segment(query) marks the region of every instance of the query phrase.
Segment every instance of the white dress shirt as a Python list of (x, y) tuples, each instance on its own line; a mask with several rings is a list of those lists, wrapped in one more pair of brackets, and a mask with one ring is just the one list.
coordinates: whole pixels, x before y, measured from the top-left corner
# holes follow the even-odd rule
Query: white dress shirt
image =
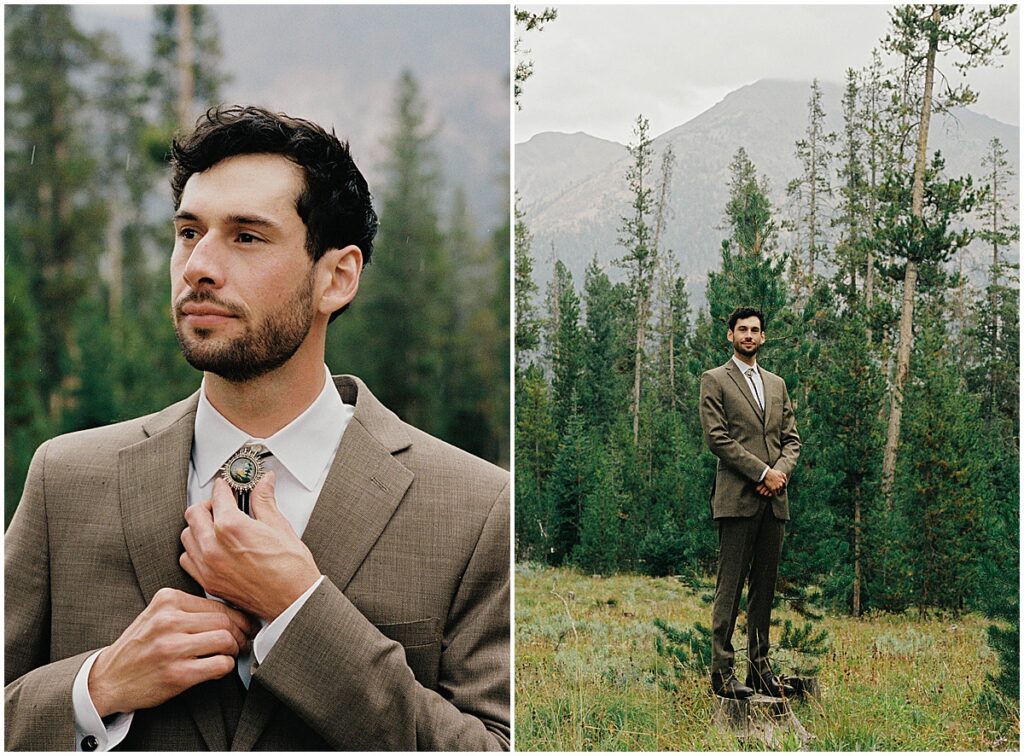
[[(236, 427), (220, 414), (207, 399), (204, 384), (201, 388), (196, 415), (187, 486), (187, 507), (212, 498), (213, 484), (223, 463), (244, 444), (261, 444), (274, 455), (263, 460), (264, 467), (276, 473), (275, 493), (279, 510), (301, 538), (312, 513), (345, 430), (356, 408), (342, 401), (325, 365), (325, 385), (315, 401), (296, 418), (269, 438), (257, 439)], [(106, 751), (120, 743), (127, 735), (134, 713), (117, 714), (103, 723), (88, 693), (88, 675), (101, 649), (88, 658), (73, 682), (73, 698), (77, 748), (81, 751), (84, 736), (93, 735), (97, 751)], [(260, 620), (261, 628), (254, 638), (249, 652), (237, 658), (237, 673), (247, 688), (251, 679), (253, 658), (261, 664), (287, 626), (322, 581), (322, 577), (270, 624)]]
[[(743, 375), (757, 403), (761, 408), (763, 413), (765, 407), (764, 400), (764, 385), (757, 366), (756, 359), (753, 365), (748, 365), (741, 360), (734, 354), (732, 358), (735, 364)], [(770, 467), (766, 466), (760, 477), (759, 481), (763, 481)], [(748, 370), (752, 371), (750, 376), (746, 376)]]

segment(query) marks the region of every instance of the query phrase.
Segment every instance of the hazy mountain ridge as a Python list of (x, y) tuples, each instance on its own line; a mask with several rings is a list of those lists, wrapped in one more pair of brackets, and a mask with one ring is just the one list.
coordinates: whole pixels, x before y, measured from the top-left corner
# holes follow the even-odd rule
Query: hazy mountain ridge
[[(653, 180), (658, 181), (661, 153), (671, 143), (676, 155), (670, 198), (670, 210), (664, 235), (667, 246), (676, 252), (694, 300), (702, 301), (707, 272), (717, 267), (725, 231), (720, 228), (728, 195), (728, 167), (738, 147), (743, 146), (761, 174), (767, 175), (778, 222), (788, 216), (785, 185), (800, 172), (793, 144), (804, 136), (811, 82), (763, 80), (734, 91), (695, 118), (660, 135), (653, 141), (655, 153)], [(583, 271), (595, 253), (615, 280), (623, 274), (610, 263), (624, 253), (617, 239), (622, 216), (629, 213), (631, 200), (623, 180), (629, 159), (623, 146), (579, 132), (572, 134), (539, 134), (516, 147), (516, 179), (519, 201), (531, 233), (538, 280), (543, 287), (553, 266), (552, 252), (567, 264), (578, 286), (582, 284)], [(931, 151), (940, 150), (946, 158), (948, 175), (972, 174), (981, 185), (981, 159), (992, 136), (998, 136), (1008, 151), (1007, 158), (1016, 173), (1019, 166), (1019, 129), (971, 111), (962, 110), (933, 119), (929, 142)], [(827, 130), (839, 133), (842, 127), (841, 86), (821, 83)]]

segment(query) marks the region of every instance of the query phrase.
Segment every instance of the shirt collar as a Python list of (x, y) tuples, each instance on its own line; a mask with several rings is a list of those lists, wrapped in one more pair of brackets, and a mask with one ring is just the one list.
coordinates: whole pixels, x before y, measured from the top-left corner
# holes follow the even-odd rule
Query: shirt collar
[(201, 387), (194, 428), (192, 460), (200, 485), (207, 485), (231, 454), (246, 443), (260, 443), (272, 452), (278, 463), (288, 470), (306, 489), (313, 490), (334, 456), (343, 433), (354, 411), (354, 407), (343, 402), (325, 365), (325, 385), (316, 399), (298, 417), (267, 439), (257, 439), (235, 426), (216, 410), (206, 397), (205, 384)]
[(756, 360), (756, 358), (753, 366), (748, 365), (743, 362), (739, 359), (734, 354), (732, 358), (734, 362), (745, 376), (747, 370), (752, 368), (755, 374), (759, 375), (759, 372)]

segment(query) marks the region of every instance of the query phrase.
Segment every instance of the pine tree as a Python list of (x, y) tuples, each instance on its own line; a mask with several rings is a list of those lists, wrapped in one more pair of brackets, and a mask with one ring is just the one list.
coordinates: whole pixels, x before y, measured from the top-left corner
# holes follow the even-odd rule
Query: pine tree
[(44, 389), (38, 369), (42, 340), (42, 323), (29, 287), (27, 267), (11, 263), (19, 257), (12, 248), (16, 244), (9, 227), (5, 231), (5, 247), (7, 251), (4, 272), (5, 291), (4, 312), (5, 359), (4, 363), (5, 429), (5, 462), (4, 466), (5, 496), (5, 528), (9, 523), (21, 496), (22, 488), (34, 449), (51, 433), (44, 402)]
[(649, 121), (639, 114), (634, 127), (635, 142), (627, 146), (632, 162), (627, 170), (626, 181), (632, 200), (632, 214), (621, 218), (619, 242), (627, 251), (617, 263), (627, 271), (633, 325), (632, 350), (634, 364), (631, 409), (634, 445), (638, 444), (640, 408), (648, 322), (651, 314), (651, 299), (658, 252), (653, 240), (655, 229), (652, 225), (653, 190), (648, 181), (652, 169), (653, 149), (649, 131)]
[(865, 138), (863, 126), (859, 118), (861, 89), (857, 74), (853, 69), (848, 69), (843, 99), (843, 130), (839, 147), (837, 174), (839, 202), (839, 211), (832, 224), (841, 230), (835, 249), (837, 268), (836, 277), (839, 290), (850, 307), (863, 308), (867, 294), (858, 290), (858, 279), (866, 290), (867, 275), (858, 276), (867, 269), (869, 246), (866, 241), (867, 232), (866, 221), (869, 188), (864, 160)]
[(595, 454), (594, 477), (592, 485), (584, 494), (580, 524), (579, 542), (573, 548), (571, 561), (583, 571), (607, 575), (613, 573), (619, 568), (620, 522), (624, 496), (617, 478), (617, 462), (602, 444), (595, 444)]
[(654, 332), (657, 347), (653, 372), (653, 383), (660, 403), (670, 409), (675, 410), (686, 392), (692, 388), (687, 381), (686, 361), (688, 353), (691, 311), (685, 278), (678, 274), (678, 263), (672, 250), (668, 250), (659, 257), (659, 270), (656, 302), (658, 314)]
[(209, 7), (201, 5), (164, 5), (154, 7), (155, 30), (152, 38), (153, 62), (147, 76), (148, 85), (158, 92), (159, 109), (164, 132), (160, 142), (166, 147), (171, 130), (189, 130), (200, 113), (218, 103), (220, 87), (229, 80), (220, 70), (221, 52), (216, 22)]
[(360, 374), (377, 396), (407, 422), (443, 438), (447, 429), (442, 398), (451, 377), (442, 365), (455, 306), (451, 260), (439, 225), (437, 203), (440, 185), (432, 131), (426, 126), (426, 106), (413, 75), (406, 71), (399, 79), (395, 110), (395, 129), (386, 139), (389, 156), (379, 212), (382, 227), (368, 268), (363, 272), (360, 295), (328, 336), (328, 364), (345, 365), (345, 371)]
[(581, 411), (588, 427), (599, 438), (606, 438), (612, 424), (617, 421), (626, 402), (627, 392), (625, 374), (628, 370), (628, 323), (624, 322), (626, 313), (621, 312), (621, 286), (613, 286), (606, 273), (598, 263), (596, 255), (586, 269), (584, 284), (585, 325), (583, 332), (582, 378), (579, 390)]
[(556, 261), (555, 278), (558, 282), (557, 326), (552, 335), (551, 350), (553, 409), (554, 425), (559, 434), (565, 433), (570, 416), (578, 414), (580, 387), (583, 368), (583, 337), (580, 326), (580, 302), (573, 285), (571, 274), (561, 261)]
[(915, 352), (916, 368), (911, 378), (914, 391), (908, 395), (905, 434), (915, 442), (906, 446), (901, 456), (899, 493), (907, 521), (915, 524), (906, 535), (906, 544), (914, 567), (910, 587), (918, 605), (961, 610), (978, 606), (982, 593), (982, 555), (985, 545), (985, 509), (993, 499), (989, 481), (985, 425), (977, 398), (963, 392), (957, 362), (948, 349), (948, 336), (940, 314), (945, 303), (940, 295), (923, 313), (923, 324)]
[[(924, 242), (928, 134), (933, 109), (943, 110), (954, 105), (967, 105), (978, 99), (966, 84), (956, 88), (946, 87), (943, 98), (936, 102), (934, 90), (938, 54), (960, 53), (952, 64), (963, 73), (973, 68), (990, 64), (995, 58), (1007, 52), (1006, 33), (999, 30), (1015, 6), (1000, 5), (981, 8), (936, 4), (929, 6), (900, 6), (891, 12), (892, 31), (883, 42), (888, 49), (903, 56), (910, 69), (921, 71), (920, 107), (916, 131), (916, 146), (910, 196), (909, 243), (917, 247)], [(883, 457), (882, 494), (887, 501), (891, 500), (899, 444), (903, 402), (912, 346), (915, 296), (918, 283), (919, 258), (904, 255), (905, 260), (898, 345), (890, 405), (886, 443)]]
[[(862, 223), (865, 234), (869, 234), (877, 210), (879, 186), (882, 178), (886, 152), (890, 143), (888, 125), (883, 114), (885, 106), (886, 88), (889, 83), (885, 79), (880, 53), (876, 48), (872, 53), (872, 62), (862, 73), (862, 83), (859, 94), (860, 104), (855, 118), (864, 137), (865, 198)], [(863, 239), (864, 253), (864, 307), (869, 316), (866, 337), (869, 343), (874, 343), (875, 321), (876, 290), (876, 255), (869, 238)]]
[[(826, 306), (826, 316), (817, 321), (815, 338), (820, 347), (802, 378), (809, 390), (799, 425), (804, 444), (791, 498), (795, 526), (799, 528), (813, 556), (813, 568), (825, 578), (814, 580), (821, 585), (828, 601), (858, 616), (867, 605), (864, 589), (865, 563), (878, 553), (865, 539), (865, 520), (875, 517), (874, 505), (877, 500), (883, 427), (876, 411), (884, 396), (884, 378), (868, 346), (863, 316), (843, 312), (831, 301)], [(808, 527), (801, 522), (806, 514), (819, 521)]]
[[(903, 353), (904, 347), (909, 347), (912, 335), (912, 315), (918, 286), (925, 288), (947, 287), (950, 279), (941, 267), (960, 249), (970, 243), (971, 233), (967, 230), (954, 231), (961, 216), (973, 207), (975, 196), (971, 178), (942, 180), (944, 162), (940, 154), (936, 153), (923, 178), (922, 194), (919, 207), (914, 185), (908, 183), (906, 174), (887, 172), (880, 189), (878, 210), (873, 241), (876, 248), (889, 250), (899, 263), (884, 268), (890, 278), (904, 280), (903, 310), (893, 382), (890, 390), (889, 415), (882, 471), (882, 495), (887, 507), (892, 505), (892, 488), (906, 380), (905, 370), (909, 370), (910, 352)], [(911, 298), (907, 298), (907, 270), (913, 268)]]
[(998, 138), (992, 138), (982, 163), (985, 170), (986, 182), (981, 198), (979, 215), (982, 225), (976, 236), (991, 248), (991, 263), (985, 297), (976, 303), (965, 341), (971, 353), (973, 368), (967, 373), (971, 387), (987, 396), (986, 414), (990, 421), (1002, 416), (1010, 421), (1010, 433), (1017, 427), (1019, 372), (1015, 351), (1019, 329), (1018, 289), (1012, 285), (1018, 266), (1007, 262), (1004, 251), (1019, 238), (1019, 225), (1012, 222), (1016, 209), (1009, 191), (1015, 175), (1006, 159), (1007, 152)]
[(525, 369), (516, 383), (516, 463), (515, 467), (516, 481), (515, 495), (516, 505), (516, 556), (518, 560), (545, 559), (550, 547), (550, 525), (547, 514), (544, 487), (551, 470), (557, 448), (557, 438), (551, 408), (550, 389), (539, 366), (532, 364)]
[(533, 278), (533, 260), (530, 253), (532, 238), (525, 220), (525, 213), (520, 210), (517, 203), (515, 211), (515, 271), (514, 290), (515, 312), (515, 355), (517, 371), (524, 370), (530, 359), (530, 355), (539, 348), (540, 342), (541, 321), (534, 303), (538, 288)]
[(497, 291), (507, 292), (508, 271), (494, 245), (477, 240), (474, 236), (474, 223), (470, 217), (464, 193), (458, 188), (453, 199), (446, 244), (452, 270), (453, 304), (444, 359), (450, 378), (445, 385), (444, 411), (447, 427), (444, 437), (462, 449), (491, 460), (501, 459), (508, 434), (508, 326), (502, 327), (501, 314), (509, 309), (505, 296), (499, 306), (495, 306)]
[(582, 418), (574, 407), (559, 438), (558, 451), (545, 489), (546, 507), (546, 519), (549, 524), (550, 544), (549, 560), (551, 564), (560, 565), (566, 562), (580, 541), (580, 530), (582, 522), (584, 505), (594, 488), (597, 471), (594, 445), (583, 424)]
[(48, 410), (50, 428), (59, 428), (75, 381), (64, 368), (75, 347), (71, 334), (76, 303), (90, 292), (97, 293), (98, 263), (106, 228), (106, 211), (97, 187), (97, 162), (86, 145), (82, 115), (87, 96), (81, 80), (97, 73), (102, 57), (98, 39), (80, 31), (73, 22), (71, 8), (64, 6), (11, 6), (6, 8), (5, 145), (6, 224), (10, 237), (18, 240), (10, 249), (19, 256), (9, 262), (26, 270), (26, 288), (37, 312), (46, 313), (48, 337), (39, 344), (41, 391)]
[[(835, 140), (835, 134), (825, 131), (825, 114), (821, 104), (821, 91), (818, 79), (813, 79), (808, 106), (808, 121), (804, 139), (797, 140), (795, 154), (803, 169), (800, 177), (791, 181), (787, 186), (787, 194), (796, 204), (796, 216), (791, 227), (797, 232), (797, 237), (803, 240), (801, 253), (806, 250), (807, 265), (806, 272), (797, 278), (798, 301), (805, 301), (815, 283), (815, 262), (827, 252), (828, 202), (832, 192), (830, 179), (831, 147)], [(794, 261), (801, 260), (802, 254), (794, 255)]]
[(530, 54), (530, 50), (525, 47), (523, 34), (532, 31), (542, 32), (544, 25), (557, 19), (557, 9), (551, 8), (545, 8), (541, 13), (535, 13), (515, 7), (514, 15), (516, 27), (514, 50), (517, 60), (515, 69), (514, 98), (517, 109), (521, 109), (520, 100), (525, 82), (534, 74), (533, 61), (525, 57)]
[(717, 353), (711, 356), (711, 364), (718, 364), (727, 351), (726, 325), (729, 314), (738, 306), (747, 305), (761, 309), (766, 315), (766, 330), (787, 302), (783, 273), (785, 260), (774, 260), (770, 254), (774, 247), (776, 227), (768, 195), (767, 178), (758, 181), (755, 167), (741, 147), (731, 163), (730, 197), (725, 210), (725, 223), (731, 237), (722, 242), (722, 263), (719, 271), (708, 273), (707, 297), (713, 329), (712, 340)]

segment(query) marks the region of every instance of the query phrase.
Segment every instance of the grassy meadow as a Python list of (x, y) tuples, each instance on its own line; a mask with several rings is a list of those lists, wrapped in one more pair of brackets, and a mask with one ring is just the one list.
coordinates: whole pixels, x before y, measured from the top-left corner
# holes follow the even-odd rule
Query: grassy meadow
[[(675, 579), (627, 575), (606, 577), (583, 575), (571, 569), (518, 565), (516, 571), (516, 611), (515, 743), (517, 751), (702, 751), (763, 750), (763, 744), (742, 741), (711, 726), (713, 703), (707, 678), (656, 652), (654, 618), (659, 618), (682, 630), (698, 621), (710, 626), (710, 608), (697, 593)], [(830, 648), (821, 659), (821, 698), (794, 703), (794, 713), (813, 738), (804, 748), (824, 751), (913, 750), (1018, 751), (1020, 722), (996, 718), (980, 701), (987, 673), (996, 673), (998, 659), (985, 643), (988, 620), (979, 616), (876, 615), (859, 618), (827, 615), (820, 623), (830, 634)], [(802, 623), (800, 616), (778, 609), (772, 617)], [(795, 751), (801, 747), (795, 736), (782, 749)], [(746, 645), (739, 631), (733, 641), (738, 651)], [(738, 662), (737, 672), (742, 681), (745, 665)]]

